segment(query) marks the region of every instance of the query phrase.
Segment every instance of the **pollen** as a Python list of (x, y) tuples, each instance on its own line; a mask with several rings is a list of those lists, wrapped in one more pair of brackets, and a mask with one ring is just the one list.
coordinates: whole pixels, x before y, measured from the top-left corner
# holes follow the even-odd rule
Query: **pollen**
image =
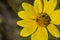
[(37, 24), (41, 26), (48, 26), (49, 25), (51, 20), (48, 14), (47, 13), (43, 13), (39, 15), (38, 15), (36, 19)]

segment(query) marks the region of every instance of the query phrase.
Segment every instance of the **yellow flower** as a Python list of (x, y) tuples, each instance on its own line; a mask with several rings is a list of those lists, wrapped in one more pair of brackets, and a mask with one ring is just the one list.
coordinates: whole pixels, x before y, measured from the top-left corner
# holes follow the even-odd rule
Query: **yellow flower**
[[(60, 10), (55, 10), (57, 4), (57, 0), (48, 0), (50, 1), (45, 0), (41, 1), (42, 0), (35, 0), (34, 2), (34, 6), (30, 5), (32, 4), (26, 3), (27, 2), (22, 3), (22, 8), (23, 6), (24, 11), (20, 11), (18, 12), (18, 16), (22, 18), (24, 20), (17, 21), (17, 23), (18, 25), (23, 27), (23, 28), (20, 33), (21, 36), (26, 37), (30, 35), (31, 35), (31, 40), (48, 40), (48, 32), (47, 31), (48, 29), (49, 33), (52, 33), (50, 34), (57, 38), (59, 38), (59, 32), (57, 28), (54, 24), (59, 25), (60, 23)], [(47, 30), (46, 29), (47, 27)]]

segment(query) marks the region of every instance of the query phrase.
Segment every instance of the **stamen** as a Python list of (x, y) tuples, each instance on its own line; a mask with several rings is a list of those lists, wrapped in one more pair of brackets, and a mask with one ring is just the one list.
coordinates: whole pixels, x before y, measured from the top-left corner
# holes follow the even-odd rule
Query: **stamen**
[(44, 26), (42, 25), (46, 26), (49, 25), (51, 20), (48, 14), (46, 13), (42, 13), (44, 14), (40, 14), (37, 18), (36, 21), (38, 24), (38, 25), (42, 26), (40, 25)]
[(37, 19), (36, 18), (36, 22), (39, 22), (41, 20)]

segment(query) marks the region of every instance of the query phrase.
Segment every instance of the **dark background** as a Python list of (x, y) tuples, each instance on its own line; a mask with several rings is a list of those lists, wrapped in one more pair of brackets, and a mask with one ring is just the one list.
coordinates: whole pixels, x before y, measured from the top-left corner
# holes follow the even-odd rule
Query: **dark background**
[[(17, 14), (18, 11), (21, 10), (22, 10), (21, 3), (23, 2), (27, 2), (33, 4), (33, 1), (35, 0), (0, 0), (0, 40), (30, 40), (30, 36), (25, 38), (20, 36), (19, 33), (22, 28), (17, 25), (16, 22), (16, 21), (20, 20), (20, 19)], [(60, 37), (59, 39), (55, 38), (51, 35), (49, 33), (49, 40), (60, 40)], [(56, 9), (60, 9), (60, 0), (58, 0), (58, 3)], [(60, 32), (59, 26), (58, 24), (57, 26)]]

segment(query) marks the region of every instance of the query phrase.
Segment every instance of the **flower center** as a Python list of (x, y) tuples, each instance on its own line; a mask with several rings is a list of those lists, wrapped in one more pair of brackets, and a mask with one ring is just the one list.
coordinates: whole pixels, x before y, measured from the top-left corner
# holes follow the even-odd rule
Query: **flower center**
[(49, 25), (51, 20), (48, 14), (46, 13), (42, 13), (44, 14), (39, 14), (41, 15), (37, 16), (36, 20), (37, 24), (41, 26), (45, 26)]

